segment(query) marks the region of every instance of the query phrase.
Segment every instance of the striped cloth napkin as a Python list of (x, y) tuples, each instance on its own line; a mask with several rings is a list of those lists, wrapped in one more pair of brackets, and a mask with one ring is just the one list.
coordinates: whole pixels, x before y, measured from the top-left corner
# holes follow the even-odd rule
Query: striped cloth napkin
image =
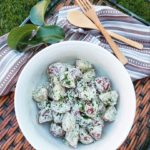
[[(150, 27), (144, 25), (131, 17), (124, 14), (115, 9), (111, 8), (107, 6), (95, 6), (98, 15), (102, 23), (106, 29), (114, 32), (136, 41), (142, 43), (144, 46), (143, 50), (139, 50), (131, 47), (123, 43), (116, 40), (116, 42), (121, 50), (128, 60), (128, 64), (125, 66), (131, 77), (133, 81), (139, 79), (150, 76)], [(7, 45), (7, 34), (0, 38), (0, 96), (8, 94), (11, 91), (13, 91), (19, 75), (21, 71), (25, 65), (32, 56), (43, 48), (43, 46), (37, 47), (30, 51), (21, 53), (11, 49)], [(70, 24), (67, 20), (67, 12), (74, 10), (79, 10), (79, 8), (75, 6), (68, 6), (61, 9), (58, 13), (51, 17), (46, 19), (48, 24), (56, 24), (62, 27), (65, 31), (66, 36), (64, 40), (74, 40), (87, 41), (99, 45), (103, 47), (107, 50), (112, 53), (112, 51), (102, 35), (98, 31), (94, 30), (85, 30), (74, 26)]]

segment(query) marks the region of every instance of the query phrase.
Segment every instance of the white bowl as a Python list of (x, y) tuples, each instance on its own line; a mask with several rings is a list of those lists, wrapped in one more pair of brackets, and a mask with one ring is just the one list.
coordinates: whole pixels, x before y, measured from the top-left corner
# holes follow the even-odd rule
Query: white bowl
[(46, 70), (48, 65), (54, 62), (63, 61), (72, 61), (78, 58), (82, 59), (87, 60), (93, 64), (96, 68), (98, 74), (106, 75), (111, 79), (114, 90), (115, 89), (118, 91), (120, 96), (118, 106), (117, 105), (118, 113), (116, 119), (113, 123), (108, 124), (104, 129), (101, 140), (89, 145), (79, 145), (78, 148), (80, 150), (113, 150), (118, 148), (123, 142), (126, 138), (132, 126), (135, 114), (136, 104), (135, 94), (133, 85), (129, 75), (122, 64), (111, 54), (107, 51), (101, 47), (90, 43), (77, 41), (70, 41), (66, 42), (63, 42), (47, 47), (33, 57), (27, 64), (23, 70), (18, 80), (16, 89), (15, 94), (15, 109), (17, 120), (21, 129), (21, 130), (26, 138), (33, 147), (38, 150), (65, 150), (72, 149), (63, 143), (62, 139), (54, 138), (49, 132), (48, 124), (46, 125), (42, 125), (37, 122), (37, 109), (35, 104), (32, 98), (32, 89), (38, 85), (39, 83), (46, 79)]

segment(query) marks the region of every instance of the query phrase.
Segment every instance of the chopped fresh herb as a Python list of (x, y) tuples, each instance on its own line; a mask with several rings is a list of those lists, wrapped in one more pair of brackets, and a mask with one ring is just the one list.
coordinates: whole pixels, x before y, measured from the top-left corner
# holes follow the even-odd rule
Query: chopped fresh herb
[(70, 85), (71, 83), (72, 82), (68, 80), (67, 82), (66, 80), (66, 84)]
[(88, 116), (84, 114), (85, 115), (82, 115), (84, 119), (90, 119), (90, 117), (88, 117)]

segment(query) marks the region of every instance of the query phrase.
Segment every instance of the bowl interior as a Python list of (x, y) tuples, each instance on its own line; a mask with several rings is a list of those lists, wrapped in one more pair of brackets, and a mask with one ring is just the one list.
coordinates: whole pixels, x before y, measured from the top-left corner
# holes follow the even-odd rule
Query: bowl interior
[(64, 42), (50, 46), (46, 48), (33, 57), (25, 67), (22, 72), (19, 78), (16, 89), (15, 96), (15, 109), (18, 122), (21, 129), (27, 140), (31, 143), (33, 147), (39, 150), (56, 149), (66, 150), (70, 148), (63, 143), (62, 139), (54, 138), (49, 132), (49, 127), (48, 123), (40, 125), (37, 120), (38, 111), (35, 103), (32, 99), (32, 90), (38, 85), (43, 82), (47, 81), (46, 70), (49, 64), (56, 62), (66, 62), (73, 63), (77, 59), (83, 59), (88, 61), (93, 64), (97, 71), (97, 75), (104, 75), (110, 78), (112, 82), (113, 88), (119, 92), (119, 102), (117, 106), (118, 113), (115, 122), (107, 124), (104, 129), (101, 140), (89, 145), (79, 145), (78, 148), (84, 150), (98, 149), (102, 148), (104, 150), (115, 149), (124, 141), (130, 130), (132, 125), (135, 113), (135, 95), (133, 86), (130, 78), (128, 74), (122, 64), (112, 55), (101, 47), (85, 42), (77, 42), (74, 41), (70, 42)]

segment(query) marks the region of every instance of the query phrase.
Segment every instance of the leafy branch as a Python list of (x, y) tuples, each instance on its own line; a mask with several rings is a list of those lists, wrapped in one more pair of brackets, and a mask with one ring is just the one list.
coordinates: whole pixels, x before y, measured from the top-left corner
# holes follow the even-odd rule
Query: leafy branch
[(44, 18), (45, 16), (46, 11), (49, 10), (53, 9), (52, 6), (56, 6), (60, 1), (61, 0), (53, 0), (51, 4), (51, 0), (41, 0), (43, 1), (39, 1), (35, 6), (33, 6), (30, 12), (30, 19), (33, 24), (25, 24), (24, 26), (18, 27), (15, 28), (11, 30), (8, 36), (8, 41), (7, 39), (8, 46), (16, 50), (21, 51), (29, 50), (30, 47), (34, 47), (40, 45), (38, 44), (47, 43), (52, 44), (63, 40), (65, 36), (63, 29), (58, 26), (54, 25), (46, 25)]
[(65, 35), (63, 29), (59, 27), (54, 25), (48, 26), (39, 26), (39, 27), (35, 25), (31, 24), (27, 24), (21, 27), (17, 27), (11, 30), (11, 31), (8, 36), (8, 45), (12, 48), (17, 50), (20, 51), (26, 50), (25, 48), (28, 46), (32, 47), (33, 45), (34, 47), (42, 43), (48, 43), (50, 44), (62, 41), (63, 40)]

